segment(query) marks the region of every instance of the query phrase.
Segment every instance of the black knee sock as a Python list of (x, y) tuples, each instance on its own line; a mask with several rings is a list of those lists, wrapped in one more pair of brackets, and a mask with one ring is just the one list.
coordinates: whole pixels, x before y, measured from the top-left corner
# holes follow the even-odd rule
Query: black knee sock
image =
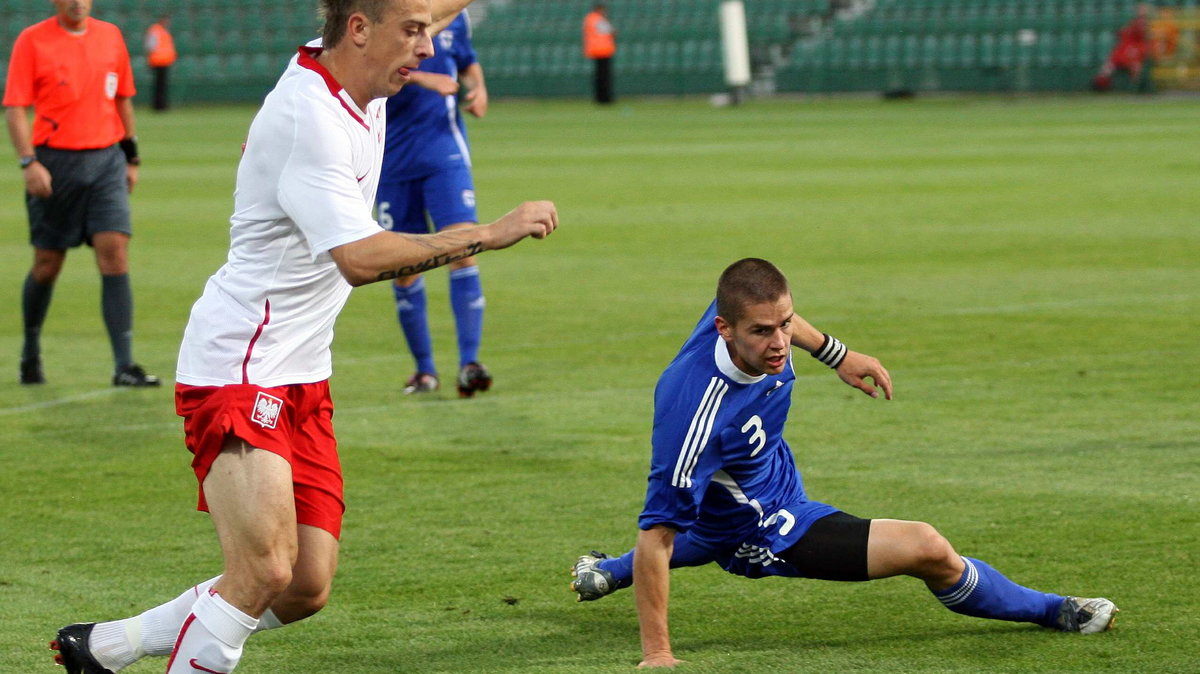
[(48, 311), (52, 296), (53, 284), (43, 285), (35, 281), (30, 273), (25, 280), (22, 295), (22, 306), (24, 322), (24, 343), (22, 351), (22, 361), (40, 358), (40, 332)]
[(110, 276), (102, 275), (102, 315), (111, 341), (116, 369), (119, 370), (132, 364), (132, 330), (133, 300), (128, 273)]

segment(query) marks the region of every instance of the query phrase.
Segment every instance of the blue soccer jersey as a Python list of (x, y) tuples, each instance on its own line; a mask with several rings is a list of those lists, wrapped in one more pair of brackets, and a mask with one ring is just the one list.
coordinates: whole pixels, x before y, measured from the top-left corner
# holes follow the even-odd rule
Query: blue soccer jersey
[[(645, 504), (638, 523), (643, 530), (661, 524), (689, 534), (690, 539), (715, 551), (730, 550), (729, 559), (718, 552), (717, 560), (729, 570), (752, 576), (773, 573), (762, 568), (776, 561), (772, 555), (797, 542), (815, 520), (837, 511), (829, 505), (808, 501), (791, 450), (783, 438), (795, 376), (790, 363), (781, 374), (751, 376), (736, 368), (715, 326), (716, 306), (714, 301), (656, 385), (652, 459)], [(757, 562), (758, 570), (744, 568)]]
[[(382, 171), (383, 182), (395, 182), (419, 179), (450, 166), (470, 166), (469, 148), (464, 124), (458, 109), (456, 97), (443, 95), (415, 84), (408, 84), (387, 101), (387, 136)], [(476, 54), (471, 43), (471, 30), (468, 16), (465, 10), (434, 38), (434, 55), (422, 62), (419, 71), (444, 74), (456, 79), (460, 71), (477, 62)]]

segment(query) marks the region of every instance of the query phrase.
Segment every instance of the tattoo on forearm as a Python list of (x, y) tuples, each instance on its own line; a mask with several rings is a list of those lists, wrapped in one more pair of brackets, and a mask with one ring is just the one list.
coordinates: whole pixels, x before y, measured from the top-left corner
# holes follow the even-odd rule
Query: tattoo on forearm
[(482, 242), (474, 241), (467, 244), (466, 249), (459, 253), (440, 253), (415, 264), (403, 266), (397, 269), (381, 272), (376, 279), (380, 281), (403, 277), (425, 272), (461, 259), (468, 258), (483, 252)]

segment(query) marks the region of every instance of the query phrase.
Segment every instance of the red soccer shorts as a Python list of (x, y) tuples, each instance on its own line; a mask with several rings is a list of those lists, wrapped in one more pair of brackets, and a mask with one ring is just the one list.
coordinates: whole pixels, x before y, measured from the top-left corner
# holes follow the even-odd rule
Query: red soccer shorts
[(343, 482), (332, 424), (333, 407), (327, 381), (265, 388), (247, 384), (216, 386), (191, 386), (177, 383), (175, 390), (176, 411), (184, 420), (185, 444), (194, 457), (192, 466), (200, 485), (198, 510), (208, 511), (203, 489), (203, 483), (214, 461), (222, 450), (229, 436), (235, 436), (250, 445), (279, 455), (291, 464), (297, 523), (321, 528), (339, 539), (344, 509)]

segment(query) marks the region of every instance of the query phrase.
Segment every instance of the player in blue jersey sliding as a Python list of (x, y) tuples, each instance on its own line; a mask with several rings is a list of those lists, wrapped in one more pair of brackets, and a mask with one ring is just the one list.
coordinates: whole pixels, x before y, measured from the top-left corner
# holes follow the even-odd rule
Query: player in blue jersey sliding
[(877, 359), (851, 350), (796, 315), (786, 277), (767, 260), (747, 258), (733, 264), (720, 276), (716, 298), (657, 383), (650, 473), (635, 549), (615, 559), (598, 552), (581, 556), (573, 567), (571, 588), (582, 600), (594, 600), (633, 584), (635, 589), (643, 652), (642, 667), (670, 667), (677, 664), (670, 645), (668, 627), (669, 569), (715, 562), (731, 573), (751, 578), (778, 576), (859, 582), (899, 575), (916, 576), (950, 610), (970, 616), (1029, 622), (1066, 631), (1089, 633), (1104, 631), (1112, 625), (1117, 609), (1111, 601), (1046, 594), (1017, 585), (980, 560), (961, 556), (931, 525), (922, 522), (857, 518), (827, 504), (809, 500), (783, 432), (795, 377), (789, 352), (795, 345), (834, 370), (844, 382), (874, 397), (893, 398), (890, 375)]
[[(465, 10), (435, 38), (435, 54), (412, 73), (413, 86), (406, 87), (387, 101), (387, 135), (381, 180), (376, 201), (379, 224), (394, 231), (421, 234), (429, 233), (430, 221), (437, 231), (474, 227), (478, 223), (469, 149), (464, 122), (458, 110), (458, 92), (462, 83), (464, 111), (481, 118), (487, 112), (488, 98), (483, 72), (471, 43), (471, 26)], [(456, 322), (459, 356), (458, 393), (464, 398), (489, 389), (493, 376), (478, 360), (485, 302), (475, 257), (469, 257), (449, 264), (450, 301)], [(439, 387), (427, 315), (426, 285), (420, 273), (394, 279), (393, 289), (398, 319), (417, 367), (404, 389), (405, 394), (435, 392)]]

